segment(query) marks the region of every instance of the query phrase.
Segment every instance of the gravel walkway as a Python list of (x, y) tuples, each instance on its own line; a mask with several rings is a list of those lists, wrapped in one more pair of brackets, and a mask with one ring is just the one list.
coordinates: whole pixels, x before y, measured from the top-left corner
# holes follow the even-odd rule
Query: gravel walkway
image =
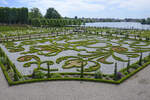
[(1, 70), (0, 71), (0, 100), (150, 100), (150, 66), (147, 67), (135, 75), (123, 83), (119, 85), (115, 85), (103, 83), (88, 82), (70, 81), (60, 81), (42, 82), (36, 83), (26, 84), (15, 86), (13, 86), (9, 87), (5, 79)]

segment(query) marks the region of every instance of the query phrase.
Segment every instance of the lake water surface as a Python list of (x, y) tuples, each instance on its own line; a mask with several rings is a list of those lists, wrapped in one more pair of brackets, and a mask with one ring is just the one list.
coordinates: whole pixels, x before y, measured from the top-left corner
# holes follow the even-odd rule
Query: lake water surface
[(97, 22), (95, 23), (86, 23), (84, 26), (98, 27), (105, 27), (118, 28), (131, 29), (139, 29), (150, 30), (150, 25), (144, 25), (140, 23), (136, 22)]

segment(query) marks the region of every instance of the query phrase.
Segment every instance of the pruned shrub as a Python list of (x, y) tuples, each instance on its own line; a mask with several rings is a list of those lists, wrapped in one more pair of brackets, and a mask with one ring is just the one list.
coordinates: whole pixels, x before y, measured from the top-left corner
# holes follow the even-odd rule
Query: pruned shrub
[(101, 79), (102, 77), (102, 73), (99, 69), (96, 73), (95, 71), (94, 77), (97, 79)]
[(38, 70), (34, 70), (32, 76), (32, 78), (38, 79), (46, 77), (45, 76), (45, 75), (42, 71)]
[(61, 74), (57, 73), (53, 73), (51, 76), (51, 78), (61, 78), (62, 77)]

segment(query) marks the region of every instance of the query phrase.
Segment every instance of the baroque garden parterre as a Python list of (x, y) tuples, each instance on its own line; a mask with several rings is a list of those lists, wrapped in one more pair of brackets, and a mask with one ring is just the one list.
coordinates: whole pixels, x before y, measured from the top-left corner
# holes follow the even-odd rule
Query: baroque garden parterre
[[(32, 82), (48, 80), (78, 80), (93, 81), (113, 83), (118, 84), (120, 83), (140, 70), (145, 67), (150, 63), (150, 57), (149, 53), (150, 49), (150, 43), (146, 33), (148, 31), (132, 30), (122, 30), (118, 31), (117, 29), (101, 28), (89, 28), (91, 27), (83, 28), (74, 28), (68, 27), (61, 33), (62, 28), (57, 28), (50, 32), (55, 33), (48, 36), (49, 37), (44, 37), (35, 39), (31, 39), (31, 38), (24, 40), (23, 39), (10, 41), (7, 39), (0, 44), (1, 47), (0, 52), (1, 55), (0, 59), (0, 63), (7, 80), (10, 85), (14, 85), (16, 84)], [(42, 34), (49, 32), (50, 29), (43, 28)], [(30, 33), (30, 35), (35, 33), (33, 29)], [(145, 35), (141, 35), (142, 31)], [(10, 36), (8, 31), (8, 37)], [(5, 38), (7, 37), (7, 33), (6, 35)], [(131, 34), (127, 34), (130, 32)]]

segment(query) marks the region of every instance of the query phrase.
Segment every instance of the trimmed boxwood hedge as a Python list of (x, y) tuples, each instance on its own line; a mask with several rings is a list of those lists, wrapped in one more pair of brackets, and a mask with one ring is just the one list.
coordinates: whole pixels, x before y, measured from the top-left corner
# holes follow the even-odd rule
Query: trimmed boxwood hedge
[(13, 82), (9, 76), (4, 65), (0, 62), (0, 65), (5, 77), (8, 82), (9, 86), (11, 82), (12, 83)]
[[(15, 85), (19, 84), (35, 82), (46, 81), (63, 80), (70, 80), (87, 81), (103, 82), (108, 83), (119, 84), (121, 83), (130, 77), (135, 74), (139, 71), (144, 68), (148, 65), (150, 64), (150, 57), (148, 61), (141, 66), (131, 67), (129, 68), (134, 68), (134, 71), (131, 72), (123, 77), (119, 80), (116, 81), (112, 80), (100, 79), (82, 78), (72, 78), (68, 77), (62, 78), (64, 77), (55, 78), (51, 78), (35, 79), (25, 80), (13, 81), (8, 74), (9, 74), (6, 69), (6, 68), (1, 61), (0, 64), (0, 65), (3, 72), (9, 85)], [(84, 49), (78, 49), (75, 47), (79, 46), (83, 46), (88, 47), (89, 45), (97, 43), (99, 41), (93, 41), (87, 40), (89, 41), (82, 41), (72, 42), (68, 42), (68, 45), (66, 45), (67, 48), (72, 47), (72, 50), (81, 51), (87, 51)], [(135, 45), (138, 43), (132, 43), (134, 44), (129, 44), (133, 49), (134, 47), (134, 53), (139, 52), (149, 51), (149, 47), (148, 49), (142, 48), (140, 47), (141, 51), (138, 51), (138, 46), (148, 46), (146, 45), (148, 44), (144, 45)], [(71, 56), (67, 56), (65, 57), (61, 57), (56, 60), (57, 65), (58, 64), (64, 60), (66, 60), (70, 58), (79, 58), (77, 57)], [(125, 50), (125, 52), (119, 51), (116, 53), (121, 53), (129, 56), (130, 57), (134, 57), (132, 58), (139, 56), (138, 54), (134, 54), (134, 55), (131, 54)], [(41, 50), (31, 48), (30, 52), (24, 52), (25, 54), (27, 53), (39, 52), (39, 53), (37, 54), (41, 54), (43, 55), (45, 54), (40, 52), (39, 51)], [(94, 47), (97, 48), (97, 51), (104, 50), (105, 48), (106, 47), (112, 47), (112, 45), (106, 45), (108, 46), (102, 47)], [(112, 55), (114, 59), (121, 61), (127, 61), (118, 57), (113, 54), (110, 55)], [(61, 75), (80, 75), (80, 73), (61, 73)], [(16, 50), (17, 51), (22, 49), (20, 45), (18, 48), (14, 47), (14, 44), (11, 44), (12, 48), (15, 48), (12, 50)], [(27, 42), (22, 42), (22, 45), (27, 45), (31, 43), (33, 41), (25, 41)], [(98, 52), (95, 52), (95, 56), (92, 58), (97, 58), (97, 54), (99, 57), (102, 53)], [(104, 59), (103, 63), (112, 64), (111, 62), (107, 62), (105, 58), (105, 55), (104, 57), (102, 56)], [(77, 56), (86, 57), (90, 57), (90, 55), (79, 55)], [(84, 73), (84, 75), (95, 75), (92, 73)], [(18, 74), (20, 74), (15, 67), (11, 69), (15, 69), (19, 76), (22, 76)], [(126, 72), (127, 69), (125, 68), (126, 69), (123, 69), (119, 72)], [(103, 75), (103, 76), (107, 77), (111, 77), (114, 75)], [(52, 56), (51, 53), (49, 53), (44, 56)], [(41, 68), (39, 67), (40, 70), (48, 70), (45, 68)], [(49, 69), (52, 71), (56, 71), (59, 69)], [(46, 40), (40, 41), (42, 43), (49, 40), (44, 39)], [(28, 66), (34, 62), (31, 62), (27, 64)], [(70, 46), (71, 44), (75, 44), (75, 46)], [(91, 51), (87, 52), (88, 53), (92, 53)], [(110, 50), (110, 52), (112, 51), (114, 50)], [(56, 45), (58, 46), (57, 42)], [(68, 38), (67, 42), (69, 40)], [(99, 56), (98, 53), (99, 53), (100, 53)], [(10, 48), (9, 45), (8, 47)], [(92, 67), (95, 68), (97, 67)], [(51, 42), (53, 42), (52, 40)], [(116, 52), (115, 50), (114, 52)], [(59, 41), (59, 38), (58, 39)]]
[[(97, 79), (85, 78), (71, 78), (67, 77), (63, 78), (51, 78), (35, 79), (28, 80), (14, 81), (10, 79), (12, 78), (10, 78), (6, 69), (4, 65), (0, 62), (0, 65), (3, 72), (5, 76), (6, 80), (7, 80), (9, 85), (14, 85), (26, 83), (37, 82), (43, 81), (47, 81), (62, 80), (72, 80), (85, 81), (89, 81), (100, 82), (111, 83), (115, 84), (119, 84), (123, 82), (127, 79), (135, 74), (139, 71), (141, 70), (150, 64), (150, 59), (149, 57), (145, 57), (143, 60), (144, 62), (145, 58), (147, 62), (145, 63), (141, 66), (136, 69), (125, 76), (121, 78), (122, 79), (116, 81), (112, 80)], [(60, 73), (63, 75), (76, 75), (74, 74), (80, 75), (80, 73)], [(87, 75), (91, 74), (89, 75), (95, 75), (92, 73), (85, 73), (83, 74)], [(122, 72), (126, 70), (126, 68), (121, 70), (119, 71)], [(139, 63), (137, 62), (133, 64)], [(105, 75), (108, 76), (110, 75)]]
[[(28, 83), (36, 82), (47, 81), (54, 81), (58, 80), (59, 81), (64, 80), (68, 80), (66, 81), (70, 80), (85, 81), (90, 81), (99, 82), (110, 83), (115, 84), (119, 84), (123, 82), (127, 79), (135, 74), (139, 71), (146, 67), (146, 66), (150, 64), (150, 61), (147, 62), (140, 67), (135, 70), (124, 77), (117, 81), (111, 80), (97, 79), (83, 78), (71, 78), (67, 77), (63, 78), (50, 78), (38, 79), (34, 79), (21, 81), (17, 81), (13, 82), (8, 75), (8, 74), (3, 64), (1, 62), (0, 65), (4, 74), (6, 78), (6, 80), (7, 80), (9, 85), (14, 85)], [(76, 74), (75, 72), (74, 74)]]

